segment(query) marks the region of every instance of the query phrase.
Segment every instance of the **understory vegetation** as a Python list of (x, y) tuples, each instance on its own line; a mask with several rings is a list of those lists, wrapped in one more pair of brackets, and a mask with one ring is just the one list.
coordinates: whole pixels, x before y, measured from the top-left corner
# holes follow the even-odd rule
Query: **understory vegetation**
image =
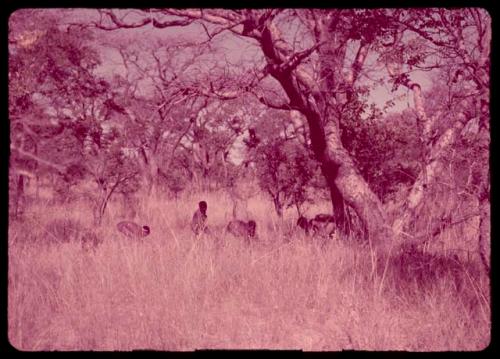
[(491, 15), (483, 8), (434, 8), (323, 9), (305, 8), (214, 9), (176, 8), (111, 9), (107, 8), (22, 9), (13, 12), (8, 20), (9, 81), (8, 336), (13, 347), (23, 351), (90, 350), (301, 349), (315, 351), (359, 350), (476, 351), (488, 347), (491, 338), (490, 91), (491, 45)]
[[(98, 233), (103, 242), (94, 250), (84, 250), (78, 240), (59, 241), (47, 230), (49, 222), (60, 218), (84, 228), (93, 223), (83, 202), (51, 207), (50, 211), (41, 203), (32, 206), (24, 223), (12, 222), (9, 229), (9, 341), (20, 350), (119, 350), (146, 349), (180, 351), (206, 348), (336, 350), (348, 349), (369, 350), (414, 350), (418, 351), (481, 350), (489, 344), (490, 323), (489, 278), (476, 260), (465, 261), (450, 255), (436, 254), (416, 249), (394, 253), (389, 260), (377, 263), (369, 248), (354, 238), (344, 238), (323, 243), (320, 239), (307, 237), (295, 228), (295, 223), (272, 214), (272, 204), (257, 197), (249, 201), (249, 210), (258, 223), (259, 241), (249, 245), (224, 233), (224, 225), (229, 217), (230, 199), (224, 192), (185, 197), (173, 202), (162, 198), (140, 203), (140, 221), (151, 225), (151, 235), (140, 242), (122, 237), (113, 225), (118, 219), (119, 206), (110, 208), (110, 216)], [(201, 196), (209, 203), (209, 225), (213, 230), (212, 236), (194, 237), (189, 228), (190, 216)], [(324, 211), (321, 205), (314, 205), (312, 212)]]

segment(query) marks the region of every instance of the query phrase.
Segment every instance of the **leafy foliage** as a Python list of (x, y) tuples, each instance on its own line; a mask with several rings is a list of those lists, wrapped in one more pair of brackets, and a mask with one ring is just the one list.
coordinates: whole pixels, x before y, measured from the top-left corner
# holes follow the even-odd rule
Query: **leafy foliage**
[(283, 207), (289, 207), (294, 205), (298, 208), (307, 201), (311, 200), (310, 194), (308, 190), (313, 183), (314, 177), (319, 171), (318, 163), (312, 158), (312, 154), (307, 152), (297, 143), (280, 139), (275, 139), (261, 145), (256, 149), (256, 165), (258, 178), (260, 187), (270, 195), (274, 202), (277, 213), (281, 216)]
[(381, 119), (371, 119), (353, 122), (346, 126), (344, 133), (345, 138), (344, 143), (354, 158), (358, 168), (365, 179), (374, 191), (383, 199), (396, 191), (402, 186), (408, 186), (413, 183), (418, 173), (420, 153), (414, 115), (407, 111), (401, 115), (393, 114)]

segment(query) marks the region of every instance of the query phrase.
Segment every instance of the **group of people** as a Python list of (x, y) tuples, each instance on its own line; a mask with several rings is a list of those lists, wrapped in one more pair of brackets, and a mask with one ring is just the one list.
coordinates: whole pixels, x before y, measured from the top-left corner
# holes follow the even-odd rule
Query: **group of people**
[[(226, 227), (226, 231), (234, 236), (243, 238), (247, 240), (256, 237), (256, 223), (253, 219), (247, 222), (237, 219), (235, 219), (230, 221)], [(209, 234), (210, 231), (207, 225), (207, 205), (206, 201), (200, 201), (198, 204), (198, 208), (193, 215), (191, 222), (191, 229), (196, 236), (203, 234), (201, 233)], [(129, 238), (143, 238), (149, 235), (151, 231), (149, 226), (145, 225), (142, 226), (134, 222), (128, 221), (122, 221), (117, 224), (117, 230)]]
[[(333, 216), (326, 214), (318, 214), (313, 218), (309, 219), (301, 215), (297, 221), (297, 226), (303, 229), (307, 235), (312, 235), (325, 234), (331, 238), (335, 232), (335, 222)], [(236, 237), (244, 238), (248, 241), (256, 237), (256, 232), (257, 226), (254, 220), (245, 221), (238, 219), (234, 219), (229, 222), (225, 229), (227, 233), (229, 233)], [(191, 229), (196, 236), (203, 234), (209, 234), (210, 231), (207, 225), (207, 212), (208, 206), (206, 201), (200, 201), (196, 210), (192, 217), (191, 224)], [(145, 225), (142, 226), (130, 221), (122, 221), (117, 224), (118, 231), (131, 238), (142, 238), (148, 236), (151, 232), (149, 226)]]
[(336, 231), (336, 226), (334, 217), (330, 215), (326, 214), (318, 214), (313, 218), (309, 219), (304, 216), (300, 216), (297, 221), (297, 225), (304, 230), (307, 235), (323, 235), (327, 236), (331, 238), (335, 235)]

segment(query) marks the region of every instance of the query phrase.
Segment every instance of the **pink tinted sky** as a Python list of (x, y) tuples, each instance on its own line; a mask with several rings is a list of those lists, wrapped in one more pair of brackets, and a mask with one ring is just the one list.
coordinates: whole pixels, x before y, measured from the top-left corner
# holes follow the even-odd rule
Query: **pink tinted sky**
[[(105, 39), (109, 43), (114, 43), (116, 39), (121, 42), (124, 38), (131, 43), (139, 43), (145, 41), (152, 41), (156, 39), (163, 39), (184, 37), (187, 39), (206, 40), (206, 35), (200, 26), (195, 25), (162, 29), (157, 29), (150, 25), (140, 28), (108, 32), (104, 31), (100, 33), (101, 39)], [(225, 49), (224, 54), (231, 63), (236, 64), (243, 60), (263, 56), (250, 39), (242, 39), (235, 36), (225, 36), (221, 34), (216, 38), (220, 46)], [(389, 111), (394, 112), (399, 112), (411, 105), (412, 100), (411, 93), (402, 89), (392, 93), (390, 84), (385, 83), (384, 85), (378, 85), (371, 91), (369, 100), (382, 108), (388, 100), (394, 100), (395, 104)], [(101, 46), (101, 53), (103, 64), (100, 71), (104, 76), (111, 76), (116, 73), (121, 73), (124, 69), (117, 51), (111, 47)], [(98, 19), (98, 14), (96, 10), (88, 9), (76, 9), (71, 11), (67, 18), (68, 22), (78, 19), (80, 21), (90, 21)], [(413, 81), (419, 82), (424, 90), (428, 90), (431, 84), (429, 73), (415, 71), (409, 76)], [(379, 65), (379, 69), (372, 72), (371, 77), (381, 77), (388, 79), (387, 71)], [(367, 63), (374, 63), (376, 59), (372, 56), (367, 59)]]
[[(102, 75), (109, 78), (116, 74), (123, 74), (125, 70), (119, 52), (112, 46), (118, 43), (133, 45), (142, 43), (146, 41), (150, 43), (156, 40), (181, 39), (203, 41), (207, 39), (205, 32), (199, 25), (192, 25), (184, 27), (174, 27), (162, 29), (154, 28), (151, 24), (140, 28), (111, 31), (97, 31), (99, 38), (95, 44), (99, 45), (102, 65), (97, 71)], [(240, 64), (244, 61), (251, 61), (255, 59), (263, 64), (262, 52), (255, 45), (253, 40), (222, 33), (214, 39), (223, 50), (218, 56), (224, 55), (231, 64)], [(411, 106), (412, 98), (411, 93), (401, 88), (392, 94), (390, 84), (385, 83), (374, 87), (369, 96), (369, 101), (375, 103), (379, 108), (383, 108), (386, 102), (392, 99), (395, 104), (388, 112), (399, 112)], [(98, 11), (91, 9), (76, 9), (67, 11), (65, 18), (67, 22), (86, 22), (97, 21), (99, 17)], [(367, 57), (366, 64), (375, 68), (370, 74), (371, 79), (383, 78), (387, 81), (388, 77), (386, 70), (381, 66), (376, 64), (376, 59), (374, 55)], [(244, 145), (241, 136), (234, 144), (230, 157), (236, 163), (241, 163)], [(430, 87), (429, 73), (419, 72), (414, 72), (410, 76), (413, 81), (419, 82), (424, 90)], [(370, 84), (374, 84), (370, 79), (364, 78)]]

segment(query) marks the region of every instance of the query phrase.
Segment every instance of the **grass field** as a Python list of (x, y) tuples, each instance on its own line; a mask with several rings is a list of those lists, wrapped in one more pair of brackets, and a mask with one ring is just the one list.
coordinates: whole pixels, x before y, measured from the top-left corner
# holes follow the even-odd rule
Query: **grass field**
[[(224, 233), (223, 228), (230, 218), (231, 206), (229, 198), (223, 194), (202, 195), (208, 202), (208, 221), (214, 235), (195, 239), (189, 228), (189, 222), (200, 196), (184, 198), (176, 202), (157, 198), (140, 204), (137, 222), (150, 224), (152, 234), (141, 242), (124, 238), (114, 228), (119, 219), (112, 205), (98, 234), (104, 241), (95, 251), (84, 251), (77, 241), (61, 242), (52, 240), (48, 224), (57, 217), (78, 221), (82, 227), (90, 226), (90, 210), (80, 202), (52, 208), (39, 203), (28, 208), (23, 221), (11, 222), (9, 228), (8, 318), (10, 343), (17, 349), (25, 351), (52, 350), (123, 350), (144, 349), (182, 351), (207, 348), (218, 349), (292, 349), (337, 351), (342, 349), (431, 351), (480, 350), (489, 345), (491, 325), (488, 276), (476, 262), (466, 263), (449, 258), (421, 254), (395, 254), (391, 260), (376, 267), (370, 249), (351, 239), (331, 241), (324, 246), (293, 229), (297, 214), (286, 212), (284, 221), (278, 220), (269, 201), (257, 198), (250, 201), (249, 210), (257, 222), (260, 241), (250, 246)], [(326, 205), (313, 209), (313, 213), (329, 209)]]

